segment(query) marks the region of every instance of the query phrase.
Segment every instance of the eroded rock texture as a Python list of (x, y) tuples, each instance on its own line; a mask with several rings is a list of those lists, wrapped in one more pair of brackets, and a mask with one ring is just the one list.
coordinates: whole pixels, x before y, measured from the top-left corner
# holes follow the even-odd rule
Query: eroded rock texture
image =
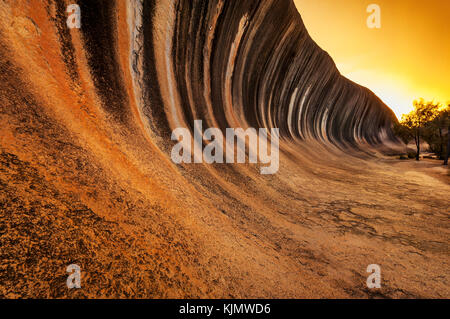
[[(394, 115), (373, 93), (340, 76), (331, 58), (312, 41), (293, 3), (287, 0), (244, 1), (138, 0), (77, 1), (81, 8), (82, 28), (70, 30), (66, 25), (66, 7), (73, 1), (53, 0), (0, 1), (0, 297), (370, 297), (448, 297), (448, 182), (401, 166), (383, 157), (382, 152), (395, 143), (391, 130)], [(170, 157), (172, 129), (180, 127), (192, 128), (195, 119), (202, 119), (205, 127), (280, 128), (280, 169), (277, 174), (262, 176), (256, 164), (173, 164)], [(381, 290), (366, 289), (366, 268), (370, 263), (382, 266), (383, 285)], [(66, 289), (66, 266), (75, 263), (82, 268), (82, 289)]]

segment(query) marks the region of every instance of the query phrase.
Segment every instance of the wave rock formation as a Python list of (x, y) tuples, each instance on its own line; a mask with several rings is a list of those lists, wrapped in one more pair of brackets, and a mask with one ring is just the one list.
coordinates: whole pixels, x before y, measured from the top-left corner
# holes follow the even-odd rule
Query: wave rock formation
[[(373, 93), (341, 76), (330, 56), (312, 41), (292, 0), (239, 1), (223, 0), (126, 0), (77, 1), (81, 9), (81, 29), (69, 29), (66, 24), (68, 0), (24, 1), (0, 0), (0, 252), (0, 297), (283, 297), (450, 296), (444, 279), (431, 286), (422, 284), (440, 275), (448, 280), (446, 258), (434, 258), (446, 252), (445, 224), (444, 186), (437, 187), (429, 197), (427, 190), (417, 189), (414, 198), (407, 198), (402, 188), (412, 183), (411, 177), (386, 164), (382, 153), (397, 144), (391, 130), (395, 115)], [(256, 164), (174, 164), (170, 158), (172, 130), (179, 127), (193, 128), (194, 120), (203, 120), (203, 128), (280, 128), (280, 169), (276, 175), (261, 175)], [(365, 286), (367, 264), (382, 264), (384, 287), (375, 293)], [(78, 264), (82, 272), (82, 289), (66, 289), (67, 265)], [(425, 269), (415, 269), (422, 257), (432, 259)], [(424, 206), (430, 215), (424, 224)]]

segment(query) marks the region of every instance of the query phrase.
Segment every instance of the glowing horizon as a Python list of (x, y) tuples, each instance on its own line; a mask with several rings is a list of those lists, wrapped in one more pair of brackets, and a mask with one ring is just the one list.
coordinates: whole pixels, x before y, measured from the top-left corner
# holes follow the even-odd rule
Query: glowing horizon
[[(448, 38), (450, 31), (450, 0), (430, 0), (426, 4), (418, 1), (402, 0), (393, 1), (385, 0), (346, 0), (338, 2), (334, 0), (294, 0), (296, 5), (311, 36), (321, 48), (328, 52), (335, 62), (341, 74), (353, 81), (370, 89), (393, 110), (398, 118), (412, 110), (414, 101), (420, 98), (445, 104), (450, 100), (450, 42)], [(381, 29), (369, 29), (365, 23), (370, 14), (366, 12), (367, 6), (373, 3), (381, 6)]]

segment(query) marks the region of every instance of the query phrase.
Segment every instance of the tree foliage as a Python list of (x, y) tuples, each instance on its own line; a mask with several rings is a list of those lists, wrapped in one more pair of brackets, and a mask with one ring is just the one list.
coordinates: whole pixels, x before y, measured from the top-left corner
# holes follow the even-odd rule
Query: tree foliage
[(414, 109), (409, 113), (403, 115), (401, 121), (394, 126), (394, 131), (399, 138), (407, 145), (410, 141), (414, 140), (416, 147), (416, 159), (419, 160), (420, 150), (422, 140), (427, 142), (430, 151), (438, 155), (440, 159), (448, 160), (448, 152), (450, 140), (449, 133), (450, 119), (449, 121), (450, 103), (447, 107), (443, 108), (441, 104), (432, 102), (427, 102), (422, 99), (414, 101)]

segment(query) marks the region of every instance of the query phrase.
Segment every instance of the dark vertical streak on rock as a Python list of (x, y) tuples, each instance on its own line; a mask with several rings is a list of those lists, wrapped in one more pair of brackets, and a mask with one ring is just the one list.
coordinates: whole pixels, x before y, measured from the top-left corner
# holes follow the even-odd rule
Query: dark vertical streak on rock
[[(72, 43), (72, 38), (70, 30), (67, 26), (66, 21), (67, 20), (66, 13), (66, 6), (63, 0), (53, 0), (52, 4), (55, 8), (56, 16), (51, 18), (55, 25), (57, 29), (57, 34), (60, 40), (59, 42), (61, 47), (61, 56), (66, 66), (66, 69), (72, 81), (77, 85), (79, 85), (79, 78), (78, 68), (76, 64), (75, 57), (75, 51), (74, 47)], [(47, 12), (49, 12), (51, 4), (47, 4)]]
[(129, 115), (127, 94), (124, 87), (123, 78), (120, 68), (116, 44), (117, 44), (116, 34), (117, 26), (115, 14), (116, 2), (109, 0), (100, 0), (96, 1), (78, 1), (82, 14), (82, 20), (81, 29), (86, 46), (87, 54), (91, 71), (94, 78), (94, 82), (101, 98), (105, 109), (116, 120), (124, 123)]

